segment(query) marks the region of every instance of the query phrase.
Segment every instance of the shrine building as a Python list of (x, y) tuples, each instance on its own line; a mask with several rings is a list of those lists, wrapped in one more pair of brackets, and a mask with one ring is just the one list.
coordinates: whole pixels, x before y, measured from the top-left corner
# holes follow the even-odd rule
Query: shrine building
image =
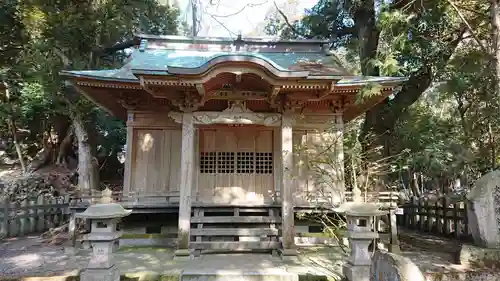
[[(127, 125), (126, 155), (122, 203), (136, 214), (169, 212), (174, 214), (178, 255), (186, 255), (187, 249), (204, 250), (240, 250), (267, 249), (293, 253), (296, 231), (294, 213), (304, 209), (312, 210), (325, 200), (334, 205), (344, 201), (343, 130), (345, 123), (362, 114), (397, 91), (405, 77), (368, 77), (354, 76), (341, 66), (336, 56), (329, 51), (329, 41), (312, 40), (280, 41), (250, 38), (190, 38), (186, 37), (138, 35), (135, 47), (122, 68), (106, 70), (65, 71), (61, 73), (78, 92), (111, 114), (125, 120)], [(335, 154), (328, 168), (330, 179), (327, 185), (309, 170), (307, 161), (296, 154), (298, 145), (319, 143), (334, 143), (330, 151)], [(361, 98), (359, 93), (364, 87), (377, 84), (381, 94)], [(305, 161), (307, 165), (297, 165)]]

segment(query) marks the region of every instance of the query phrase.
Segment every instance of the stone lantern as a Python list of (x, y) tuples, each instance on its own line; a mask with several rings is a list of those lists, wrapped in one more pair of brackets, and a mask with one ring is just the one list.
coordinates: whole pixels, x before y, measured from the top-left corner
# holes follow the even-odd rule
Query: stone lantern
[(370, 275), (371, 255), (369, 249), (370, 242), (379, 237), (377, 232), (372, 231), (374, 220), (374, 218), (389, 213), (379, 209), (379, 205), (374, 203), (348, 202), (340, 206), (336, 211), (345, 214), (347, 222), (347, 237), (350, 241), (351, 249), (350, 255), (343, 269), (343, 273), (349, 281), (370, 281)]
[(77, 217), (89, 219), (91, 223), (91, 232), (86, 236), (86, 240), (90, 241), (93, 251), (88, 266), (81, 274), (81, 281), (88, 281), (101, 280), (106, 281), (119, 281), (120, 275), (116, 268), (113, 253), (116, 248), (115, 246), (121, 236), (121, 231), (118, 232), (117, 225), (121, 218), (129, 215), (133, 211), (124, 209), (120, 204), (114, 203), (93, 204), (82, 213), (76, 215)]

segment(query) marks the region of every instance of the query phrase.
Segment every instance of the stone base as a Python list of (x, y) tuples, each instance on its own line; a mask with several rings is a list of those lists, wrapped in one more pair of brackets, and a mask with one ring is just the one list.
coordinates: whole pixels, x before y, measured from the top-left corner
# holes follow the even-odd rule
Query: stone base
[(64, 246), (64, 250), (67, 255), (69, 255), (73, 256), (77, 254), (78, 254), (79, 251), (80, 250), (75, 247), (71, 246)]
[(190, 259), (190, 251), (187, 249), (179, 249), (175, 251), (174, 256), (174, 260), (185, 260)]
[(281, 259), (285, 261), (290, 261), (297, 262), (298, 260), (298, 251), (295, 249), (283, 249), (281, 250), (280, 251)]
[(357, 266), (350, 264), (345, 264), (343, 268), (343, 273), (347, 280), (352, 281), (370, 281), (370, 265), (362, 266)]
[(399, 244), (389, 244), (388, 247), (388, 251), (392, 253), (396, 253), (397, 254), (401, 252), (401, 250)]
[(117, 269), (116, 266), (114, 266), (110, 268), (96, 269), (84, 269), (80, 275), (80, 280), (83, 281), (120, 281), (120, 274)]
[(458, 262), (463, 265), (478, 267), (493, 267), (497, 268), (500, 264), (500, 249), (494, 249), (478, 247), (478, 246), (464, 244), (461, 247), (460, 252), (458, 256)]

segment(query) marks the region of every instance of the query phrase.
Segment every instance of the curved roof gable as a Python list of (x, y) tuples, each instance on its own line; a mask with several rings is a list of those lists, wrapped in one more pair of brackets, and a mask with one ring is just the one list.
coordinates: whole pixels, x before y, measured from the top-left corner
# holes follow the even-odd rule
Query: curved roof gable
[(325, 42), (316, 40), (302, 41), (264, 41), (260, 40), (252, 41), (232, 41), (200, 39), (194, 41), (190, 38), (166, 36), (147, 36), (141, 40), (141, 44), (135, 48), (125, 65), (121, 69), (85, 71), (63, 71), (67, 75), (115, 81), (119, 80), (128, 81), (139, 80), (135, 74), (169, 75), (182, 74), (199, 74), (220, 63), (233, 62), (250, 62), (264, 67), (278, 77), (301, 77), (328, 76), (329, 79), (350, 76), (349, 72), (341, 66), (337, 59), (323, 48)]

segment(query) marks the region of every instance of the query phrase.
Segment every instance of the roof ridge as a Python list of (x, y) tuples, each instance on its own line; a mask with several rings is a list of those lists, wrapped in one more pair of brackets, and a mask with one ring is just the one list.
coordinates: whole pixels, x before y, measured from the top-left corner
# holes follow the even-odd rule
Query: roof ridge
[(267, 43), (308, 44), (328, 44), (331, 42), (329, 40), (321, 39), (282, 39), (275, 37), (270, 36), (254, 37), (243, 37), (239, 36), (236, 38), (229, 37), (225, 37), (201, 36), (193, 37), (174, 35), (162, 35), (140, 34), (136, 34), (134, 37), (140, 40), (145, 39), (167, 41), (178, 43), (199, 43), (203, 42), (224, 43), (233, 43), (240, 41), (246, 43)]

